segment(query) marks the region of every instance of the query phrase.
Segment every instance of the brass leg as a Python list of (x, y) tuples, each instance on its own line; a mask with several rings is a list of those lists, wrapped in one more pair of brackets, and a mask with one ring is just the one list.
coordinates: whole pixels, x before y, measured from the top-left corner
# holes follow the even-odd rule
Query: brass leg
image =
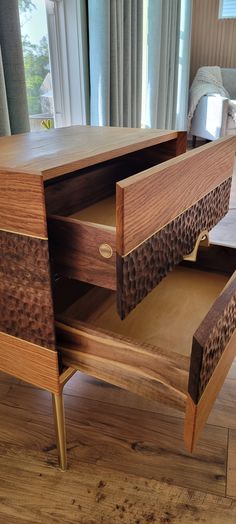
[(57, 440), (57, 444), (59, 463), (59, 467), (63, 470), (67, 470), (67, 460), (66, 439), (65, 420), (64, 411), (64, 407), (63, 394), (62, 392), (59, 394), (52, 394), (53, 407), (54, 413), (54, 418), (55, 428)]

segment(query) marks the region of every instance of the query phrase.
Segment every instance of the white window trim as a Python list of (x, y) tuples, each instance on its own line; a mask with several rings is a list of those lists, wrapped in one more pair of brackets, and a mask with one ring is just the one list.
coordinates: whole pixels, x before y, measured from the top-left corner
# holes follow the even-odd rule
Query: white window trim
[(218, 19), (223, 20), (232, 19), (236, 19), (236, 14), (232, 15), (225, 17), (227, 16), (223, 16), (223, 6), (224, 0), (219, 0), (219, 8)]
[(45, 0), (47, 15), (49, 48), (53, 91), (55, 118), (55, 127), (62, 127), (77, 124), (86, 124), (87, 119), (86, 100), (86, 92), (87, 87), (86, 78), (87, 73), (86, 52), (83, 48), (82, 34), (84, 30), (82, 22), (80, 0), (70, 0), (70, 2), (62, 0)]

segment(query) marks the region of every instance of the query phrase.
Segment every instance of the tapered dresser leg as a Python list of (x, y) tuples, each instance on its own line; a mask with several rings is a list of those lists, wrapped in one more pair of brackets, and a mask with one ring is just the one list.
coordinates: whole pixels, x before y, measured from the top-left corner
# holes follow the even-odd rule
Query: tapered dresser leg
[(66, 439), (65, 418), (64, 411), (64, 407), (63, 394), (62, 392), (59, 394), (52, 394), (53, 407), (54, 413), (54, 418), (55, 428), (57, 440), (57, 444), (59, 463), (59, 467), (63, 470), (67, 470), (67, 460)]

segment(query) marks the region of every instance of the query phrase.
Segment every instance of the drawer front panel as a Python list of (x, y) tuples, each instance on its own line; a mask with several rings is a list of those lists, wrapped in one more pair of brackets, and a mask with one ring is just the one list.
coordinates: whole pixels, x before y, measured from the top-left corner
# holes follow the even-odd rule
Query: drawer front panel
[(120, 317), (123, 318), (161, 281), (174, 266), (181, 262), (184, 256), (193, 250), (198, 235), (204, 230), (210, 230), (227, 213), (229, 201), (231, 184), (231, 177), (174, 220), (126, 256), (124, 257), (117, 255), (117, 307)]
[(230, 340), (236, 328), (236, 271), (233, 276), (195, 333), (193, 338), (193, 342), (191, 358), (189, 385), (189, 393), (193, 401), (197, 403), (203, 394), (224, 352), (226, 347)]
[(124, 256), (135, 249), (158, 231), (174, 220), (219, 185), (232, 176), (236, 145), (235, 137), (226, 137), (183, 154), (164, 163), (137, 174), (117, 183), (117, 210), (116, 217), (117, 239), (117, 251), (119, 255)]
[(192, 452), (207, 420), (214, 403), (228, 373), (236, 354), (236, 271), (233, 276), (204, 319), (195, 333), (193, 339), (189, 376), (188, 393), (186, 408), (185, 427), (184, 434), (186, 447)]
[(116, 256), (115, 233), (115, 228), (88, 223), (76, 220), (66, 217), (50, 217), (48, 225), (50, 244), (50, 249), (51, 259), (54, 271), (59, 273), (67, 277), (76, 279), (110, 289), (116, 290)]

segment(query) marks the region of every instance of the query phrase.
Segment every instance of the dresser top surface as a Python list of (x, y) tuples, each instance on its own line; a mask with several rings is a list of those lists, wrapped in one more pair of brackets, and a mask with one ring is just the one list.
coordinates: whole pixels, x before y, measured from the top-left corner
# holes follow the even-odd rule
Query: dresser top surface
[(178, 132), (158, 129), (137, 129), (131, 128), (109, 127), (74, 126), (72, 127), (60, 128), (47, 131), (34, 132), (0, 138), (0, 170), (11, 170), (19, 172), (41, 174), (45, 180), (105, 161), (160, 143), (177, 138)]

